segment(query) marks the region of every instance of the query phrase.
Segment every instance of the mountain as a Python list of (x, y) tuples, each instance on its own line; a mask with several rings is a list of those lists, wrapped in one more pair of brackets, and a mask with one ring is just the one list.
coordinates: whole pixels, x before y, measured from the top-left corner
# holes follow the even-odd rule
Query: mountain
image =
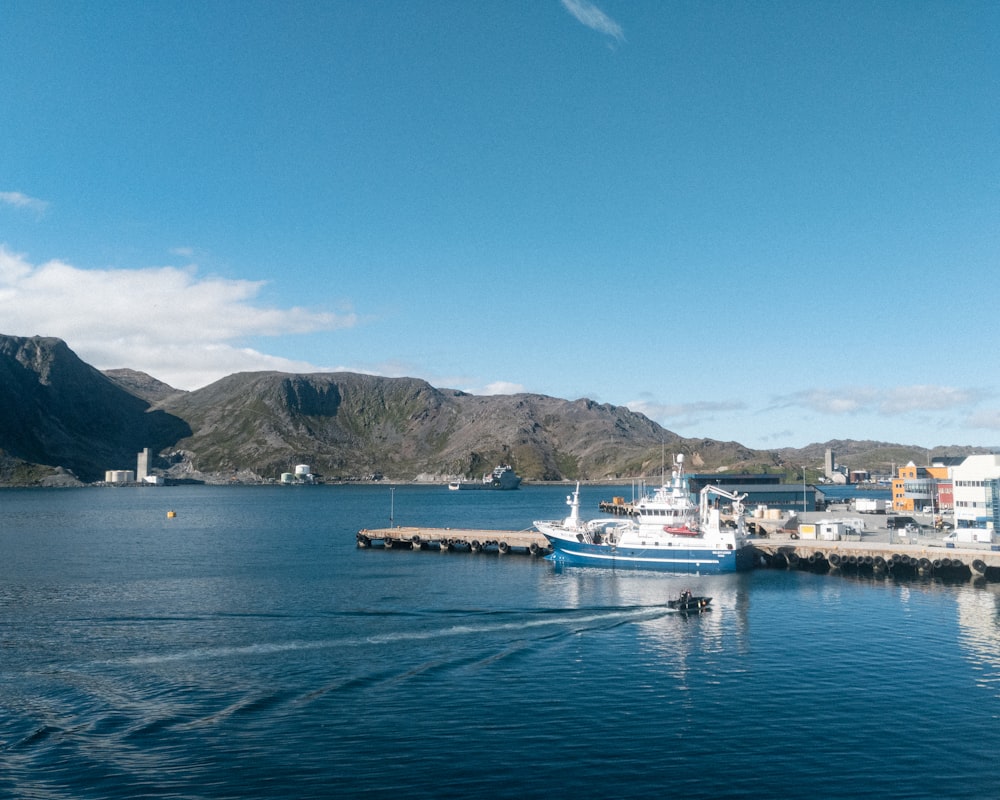
[(18, 482), (16, 475), (44, 475), (36, 466), (61, 467), (87, 482), (102, 479), (107, 469), (134, 468), (137, 452), (145, 446), (160, 449), (191, 433), (184, 421), (163, 411), (151, 410), (148, 402), (115, 384), (99, 371), (81, 361), (61, 340), (53, 338), (0, 336), (0, 482)]
[[(328, 478), (351, 478), (377, 473), (404, 479), (417, 477), (478, 476), (502, 461), (512, 463), (526, 480), (618, 478), (660, 473), (662, 452), (688, 451), (692, 444), (626, 408), (584, 400), (570, 401), (530, 394), (481, 397), (450, 389), (438, 389), (419, 379), (379, 377), (349, 373), (293, 374), (267, 372), (235, 374), (197, 391), (166, 398), (155, 406), (187, 422), (194, 433), (176, 444), (177, 448), (196, 455), (192, 460), (198, 472), (223, 473), (247, 468), (261, 475), (276, 475), (297, 463), (308, 463), (313, 471)], [(717, 464), (723, 458), (740, 461), (751, 453), (737, 444), (703, 443)]]
[[(834, 449), (839, 464), (885, 471), (893, 464), (926, 461), (927, 450), (885, 443), (831, 442), (802, 449), (752, 450), (734, 442), (682, 438), (628, 408), (581, 399), (571, 401), (533, 394), (477, 396), (410, 378), (387, 378), (349, 373), (290, 374), (274, 372), (237, 373), (196, 391), (180, 391), (144, 373), (123, 369), (101, 372), (84, 363), (58, 338), (0, 336), (0, 485), (58, 482), (76, 476), (87, 482), (102, 479), (106, 470), (134, 468), (138, 451), (149, 446), (158, 456), (153, 466), (175, 479), (258, 481), (272, 479), (302, 463), (329, 480), (352, 480), (379, 473), (394, 480), (443, 480), (459, 475), (476, 478), (500, 463), (510, 462), (526, 480), (658, 478), (673, 454), (684, 453), (691, 471), (783, 472), (798, 477), (804, 464), (816, 479), (827, 447)], [(984, 449), (938, 447), (934, 455), (963, 455)]]

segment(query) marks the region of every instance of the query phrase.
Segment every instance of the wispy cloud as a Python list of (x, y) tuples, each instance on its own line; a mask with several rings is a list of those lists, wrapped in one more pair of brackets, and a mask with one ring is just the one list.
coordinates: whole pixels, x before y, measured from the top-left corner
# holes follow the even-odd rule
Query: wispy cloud
[(919, 384), (881, 389), (874, 387), (847, 387), (836, 389), (817, 389), (805, 390), (775, 397), (772, 403), (773, 408), (799, 407), (826, 415), (845, 415), (872, 413), (888, 416), (918, 412), (947, 411), (970, 408), (983, 400), (985, 395), (981, 390)]
[(746, 404), (740, 401), (708, 401), (668, 404), (645, 399), (625, 403), (630, 410), (641, 413), (669, 429), (681, 428), (687, 430), (700, 427), (721, 415), (729, 415), (747, 410)]
[(234, 372), (250, 370), (315, 371), (312, 365), (271, 356), (240, 345), (251, 337), (273, 337), (350, 327), (357, 325), (357, 315), (302, 308), (268, 308), (256, 300), (265, 282), (200, 276), (196, 267), (157, 266), (133, 269), (82, 269), (58, 260), (36, 265), (0, 244), (0, 317), (5, 335), (52, 335), (64, 339), (83, 359), (99, 368), (129, 367), (145, 371), (179, 388), (196, 388)]
[(16, 208), (29, 210), (41, 215), (48, 207), (48, 203), (16, 191), (0, 192), (0, 203)]
[(984, 410), (970, 415), (967, 422), (969, 427), (983, 429), (1000, 431), (1000, 410), (992, 409), (994, 410)]
[(593, 3), (588, 0), (560, 0), (563, 7), (582, 24), (600, 33), (607, 35), (619, 42), (623, 42), (625, 37), (621, 25), (609, 17)]

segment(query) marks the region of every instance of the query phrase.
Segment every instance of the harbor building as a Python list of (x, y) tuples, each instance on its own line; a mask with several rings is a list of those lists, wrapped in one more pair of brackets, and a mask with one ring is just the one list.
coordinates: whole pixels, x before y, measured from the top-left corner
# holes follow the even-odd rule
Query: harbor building
[(900, 468), (892, 481), (892, 510), (898, 512), (937, 513), (944, 511), (950, 511), (954, 508), (952, 470), (965, 462), (968, 457), (936, 457), (930, 466), (918, 467), (912, 461)]
[(746, 487), (777, 486), (781, 484), (782, 475), (765, 473), (756, 474), (744, 473), (719, 473), (717, 474), (692, 474), (687, 476), (690, 490), (692, 494), (697, 495), (708, 485), (723, 487), (730, 491), (735, 491), (734, 487), (743, 487), (740, 491), (747, 491)]
[(718, 486), (734, 494), (747, 494), (744, 506), (751, 507), (756, 506), (793, 511), (817, 511), (817, 503), (824, 499), (812, 484), (789, 484), (781, 483), (782, 475), (770, 473), (753, 474), (749, 473), (728, 474), (722, 472), (714, 474), (695, 474), (688, 476), (690, 490), (693, 495), (697, 495), (708, 485)]
[(892, 510), (896, 512), (910, 512), (933, 513), (939, 509), (938, 496), (938, 481), (943, 480), (948, 481), (948, 468), (942, 465), (927, 467), (916, 466), (912, 461), (906, 465), (898, 468), (897, 474), (892, 481)]
[(964, 531), (971, 529), (977, 531), (975, 538), (979, 541), (992, 541), (992, 533), (997, 530), (998, 503), (1000, 492), (1000, 455), (974, 455), (966, 457), (961, 464), (951, 467), (951, 478), (953, 487), (955, 527), (957, 535), (962, 536)]
[(735, 494), (746, 494), (745, 507), (762, 506), (769, 508), (799, 511), (813, 511), (817, 509), (817, 490), (815, 486), (804, 484), (781, 484), (782, 475), (763, 473), (759, 474), (697, 474), (689, 476), (689, 487), (692, 494), (697, 496), (706, 485), (717, 486)]

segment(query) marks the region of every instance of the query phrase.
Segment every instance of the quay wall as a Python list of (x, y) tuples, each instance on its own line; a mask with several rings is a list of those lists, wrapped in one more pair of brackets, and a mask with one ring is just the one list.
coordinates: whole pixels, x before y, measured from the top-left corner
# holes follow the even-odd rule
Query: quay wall
[(757, 557), (756, 565), (761, 567), (794, 568), (809, 567), (818, 569), (869, 570), (877, 573), (908, 570), (921, 575), (943, 574), (1000, 578), (1000, 552), (971, 548), (947, 548), (926, 543), (899, 543), (850, 541), (788, 540), (754, 539), (751, 544)]
[[(883, 540), (871, 540), (869, 534), (851, 541), (838, 540), (794, 539), (787, 533), (779, 532), (750, 540), (756, 568), (808, 568), (833, 571), (868, 570), (877, 573), (944, 575), (1000, 580), (1000, 551), (980, 546), (956, 547), (946, 546), (939, 540), (885, 541), (885, 531), (875, 537)], [(531, 529), (519, 530), (463, 529), (398, 526), (393, 528), (363, 529), (357, 532), (357, 546), (361, 548), (377, 546), (387, 549), (425, 550), (443, 552), (492, 552), (500, 554), (518, 553), (541, 557), (553, 551), (543, 534)]]

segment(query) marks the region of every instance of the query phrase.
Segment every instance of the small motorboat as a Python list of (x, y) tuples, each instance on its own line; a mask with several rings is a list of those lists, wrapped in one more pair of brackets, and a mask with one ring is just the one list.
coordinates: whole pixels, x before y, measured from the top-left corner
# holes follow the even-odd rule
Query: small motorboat
[(711, 601), (712, 597), (695, 596), (688, 590), (684, 590), (677, 599), (669, 600), (667, 604), (670, 608), (685, 612), (699, 612), (709, 610), (709, 605)]

